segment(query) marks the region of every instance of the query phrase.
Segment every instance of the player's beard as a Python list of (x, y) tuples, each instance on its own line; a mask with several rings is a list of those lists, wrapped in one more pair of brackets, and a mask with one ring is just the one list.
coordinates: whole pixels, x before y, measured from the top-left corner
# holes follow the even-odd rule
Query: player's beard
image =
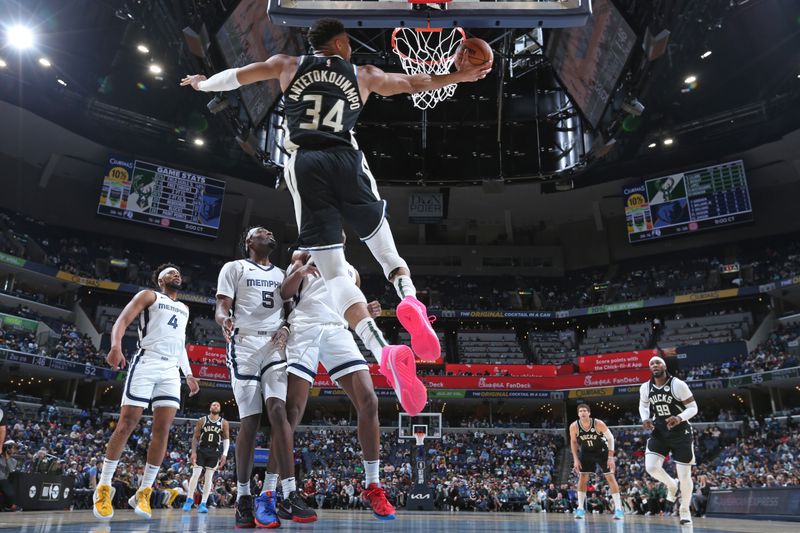
[(181, 286), (181, 284), (176, 282), (165, 282), (165, 288), (171, 290), (176, 291), (180, 290)]
[(269, 257), (276, 247), (277, 245), (276, 241), (272, 238), (269, 238), (262, 242), (256, 241), (254, 244), (253, 248), (259, 256), (265, 257)]

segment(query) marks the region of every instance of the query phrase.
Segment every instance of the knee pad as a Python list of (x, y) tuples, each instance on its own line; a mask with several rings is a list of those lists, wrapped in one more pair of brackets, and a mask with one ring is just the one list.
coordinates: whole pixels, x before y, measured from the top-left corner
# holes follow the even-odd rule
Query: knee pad
[(310, 250), (311, 258), (314, 262), (323, 278), (327, 281), (331, 280), (337, 277), (348, 276), (348, 269), (343, 246), (330, 249)]
[(330, 293), (331, 299), (338, 314), (344, 316), (345, 312), (353, 305), (359, 303), (367, 304), (367, 300), (359, 288), (349, 276), (344, 276), (338, 276), (332, 279), (326, 281), (326, 287)]
[(388, 280), (390, 273), (399, 268), (408, 268), (407, 264), (398, 253), (388, 221), (384, 219), (381, 225), (373, 235), (363, 240), (381, 266), (385, 276)]

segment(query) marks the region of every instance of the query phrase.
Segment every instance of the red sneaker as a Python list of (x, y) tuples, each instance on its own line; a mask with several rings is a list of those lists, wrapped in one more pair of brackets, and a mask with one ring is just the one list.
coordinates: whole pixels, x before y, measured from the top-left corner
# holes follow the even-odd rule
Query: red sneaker
[(427, 389), (416, 374), (416, 364), (412, 350), (406, 345), (388, 345), (383, 348), (380, 366), (380, 371), (387, 379), (394, 390), (403, 408), (409, 414), (414, 416), (421, 412), (427, 402)]
[(369, 503), (375, 517), (381, 520), (395, 520), (396, 509), (388, 501), (386, 497), (384, 488), (376, 483), (371, 483), (362, 494), (362, 499)]
[(441, 355), (441, 348), (438, 337), (432, 328), (431, 323), (436, 317), (428, 317), (426, 306), (413, 296), (406, 296), (396, 308), (396, 315), (401, 324), (411, 336), (411, 345), (415, 353), (422, 359), (431, 361), (438, 359)]

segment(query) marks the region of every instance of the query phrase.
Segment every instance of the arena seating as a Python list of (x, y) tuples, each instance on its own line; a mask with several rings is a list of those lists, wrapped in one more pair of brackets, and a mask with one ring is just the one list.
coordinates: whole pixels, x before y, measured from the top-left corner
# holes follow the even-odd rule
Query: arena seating
[(538, 331), (536, 329), (527, 333), (528, 344), (537, 363), (542, 364), (561, 364), (567, 362), (572, 362), (577, 357), (576, 340), (576, 333), (572, 330), (550, 331)]
[(584, 338), (580, 343), (580, 355), (588, 355), (621, 352), (632, 351), (647, 348), (651, 340), (652, 334), (652, 325), (648, 322), (611, 327), (597, 327), (588, 329)]
[(512, 331), (459, 331), (457, 335), (459, 350), (459, 361), (464, 364), (475, 363), (500, 364), (524, 364), (528, 362), (518, 342), (516, 332)]
[(665, 346), (705, 344), (724, 342), (749, 338), (753, 321), (751, 313), (733, 313), (683, 319), (665, 320), (664, 329), (660, 336), (660, 345)]

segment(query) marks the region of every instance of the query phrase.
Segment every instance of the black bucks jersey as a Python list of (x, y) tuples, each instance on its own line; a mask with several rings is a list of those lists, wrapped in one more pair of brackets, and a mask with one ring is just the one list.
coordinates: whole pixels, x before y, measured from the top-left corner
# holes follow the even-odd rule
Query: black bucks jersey
[(287, 150), (294, 151), (299, 148), (318, 149), (340, 146), (356, 147), (353, 132), (363, 106), (359, 90), (357, 76), (357, 67), (338, 56), (314, 56), (300, 56), (297, 72), (284, 94), (285, 121), (284, 125), (286, 132), (284, 144)]
[(224, 420), (221, 416), (215, 421), (208, 416), (205, 415), (199, 441), (199, 447), (216, 451), (221, 446), (223, 435), (223, 426)]
[[(670, 376), (661, 388), (656, 385), (653, 379), (643, 385), (647, 387), (647, 397), (649, 404), (651, 418), (658, 432), (667, 432), (666, 420), (672, 416), (677, 416), (684, 411), (685, 407), (683, 401), (692, 396), (686, 384), (682, 381), (674, 377)], [(684, 422), (673, 428), (672, 431), (683, 430), (688, 426), (688, 422)]]
[(585, 430), (579, 419), (577, 422), (577, 441), (579, 445), (581, 456), (596, 454), (606, 456), (608, 455), (608, 447), (606, 437), (598, 431), (595, 426), (595, 419), (591, 418), (591, 424), (589, 428)]

